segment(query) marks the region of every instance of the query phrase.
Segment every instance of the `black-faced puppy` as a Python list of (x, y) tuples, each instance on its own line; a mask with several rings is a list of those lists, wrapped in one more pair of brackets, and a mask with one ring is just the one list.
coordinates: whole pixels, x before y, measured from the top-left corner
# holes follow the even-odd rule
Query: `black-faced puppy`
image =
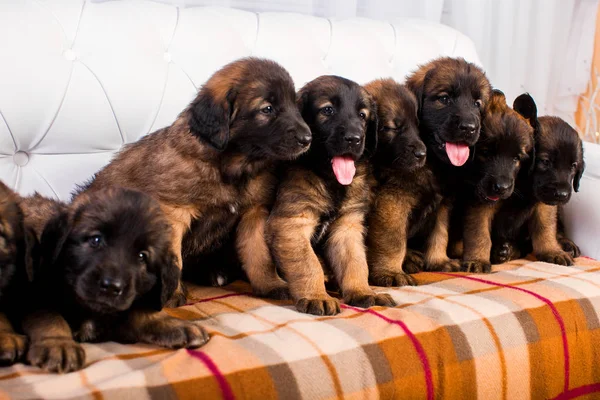
[[(272, 175), (278, 161), (294, 159), (307, 150), (311, 141), (311, 135), (296, 106), (294, 84), (288, 72), (275, 62), (256, 58), (246, 58), (231, 63), (219, 70), (203, 85), (197, 96), (172, 125), (148, 135), (137, 142), (126, 146), (107, 167), (101, 170), (83, 192), (93, 191), (113, 185), (141, 190), (158, 200), (172, 227), (171, 241), (180, 269), (185, 257), (191, 260), (185, 268), (202, 268), (193, 264), (199, 254), (219, 247), (223, 239), (237, 227), (236, 244), (242, 264), (256, 294), (280, 298), (288, 297), (287, 285), (277, 274), (264, 239), (264, 226), (275, 191), (276, 178)], [(185, 297), (180, 287), (169, 305), (176, 306), (185, 303)]]
[(36, 243), (35, 236), (25, 227), (23, 214), (20, 205), (20, 197), (0, 181), (0, 365), (9, 365), (20, 360), (25, 353), (27, 344), (26, 337), (17, 333), (14, 328), (19, 329), (19, 319), (22, 313), (23, 303), (29, 293), (24, 293), (28, 288), (28, 275), (34, 267)]
[[(407, 241), (423, 228), (419, 224), (439, 204), (435, 179), (430, 168), (426, 167), (426, 148), (419, 135), (418, 106), (416, 96), (407, 88), (391, 79), (381, 79), (366, 84), (365, 88), (373, 97), (377, 104), (378, 120), (378, 146), (375, 155), (371, 160), (377, 184), (374, 189), (375, 198), (368, 220), (367, 249), (371, 283), (380, 286), (397, 286), (417, 283), (407, 273), (417, 272), (423, 263), (422, 255), (407, 248)], [(428, 210), (423, 205), (432, 205)]]
[[(462, 228), (463, 250), (462, 270), (470, 272), (491, 272), (490, 256), (492, 247), (492, 227), (495, 216), (504, 201), (512, 195), (517, 177), (521, 168), (532, 157), (533, 145), (533, 129), (526, 118), (507, 106), (504, 93), (494, 90), (484, 117), (480, 138), (475, 147), (475, 160), (468, 166), (463, 193), (458, 196), (459, 206), (454, 209), (460, 215), (458, 219)], [(527, 99), (533, 104), (533, 98)]]
[(367, 158), (373, 155), (376, 148), (377, 122), (376, 107), (370, 95), (360, 86), (354, 82), (337, 76), (322, 76), (306, 84), (298, 93), (298, 103), (303, 117), (312, 131), (313, 141), (309, 152), (288, 168), (279, 188), (276, 201), (269, 219), (267, 235), (273, 257), (290, 285), (290, 292), (299, 311), (319, 315), (333, 315), (340, 311), (338, 300), (328, 295), (325, 288), (323, 269), (317, 253), (322, 254), (326, 264), (332, 269), (346, 303), (363, 307), (395, 304), (389, 295), (375, 294), (368, 285), (368, 268), (364, 241), (365, 229), (365, 219), (369, 206), (370, 188)]
[(24, 321), (24, 328), (31, 341), (27, 357), (29, 363), (51, 371), (67, 372), (82, 368), (85, 358), (83, 348), (76, 342), (99, 341), (136, 342), (147, 343), (170, 348), (199, 347), (208, 341), (208, 335), (197, 322), (179, 320), (160, 311), (176, 290), (180, 273), (171, 243), (171, 227), (158, 202), (141, 192), (119, 188), (109, 188), (82, 194), (72, 204), (68, 205), (37, 195), (22, 200), (27, 223), (34, 227), (40, 238), (41, 265), (34, 278), (38, 296), (34, 303), (36, 307)]
[(455, 189), (462, 180), (462, 167), (469, 160), (472, 148), (479, 138), (482, 117), (491, 93), (491, 86), (485, 74), (479, 67), (460, 58), (443, 57), (434, 60), (422, 66), (407, 78), (406, 85), (417, 96), (420, 134), (428, 149), (427, 163), (434, 173), (440, 188), (439, 193), (443, 199), (433, 216), (433, 227), (425, 240), (425, 268), (434, 271), (445, 271), (458, 270), (460, 266), (458, 260), (451, 260), (447, 255), (448, 239), (448, 229)]
[(526, 100), (528, 95), (524, 94), (515, 99), (514, 108), (531, 114), (530, 120), (534, 129), (535, 145), (535, 158), (528, 174), (520, 176), (517, 183), (518, 189), (523, 195), (512, 200), (500, 209), (501, 217), (494, 225), (494, 247), (492, 253), (492, 261), (499, 263), (523, 256), (532, 250), (538, 260), (563, 265), (573, 265), (573, 258), (580, 255), (579, 248), (565, 235), (560, 223), (561, 206), (568, 202), (573, 190), (578, 191), (581, 177), (585, 168), (582, 142), (577, 133), (569, 124), (557, 117), (543, 116), (538, 119), (535, 104), (531, 105)]

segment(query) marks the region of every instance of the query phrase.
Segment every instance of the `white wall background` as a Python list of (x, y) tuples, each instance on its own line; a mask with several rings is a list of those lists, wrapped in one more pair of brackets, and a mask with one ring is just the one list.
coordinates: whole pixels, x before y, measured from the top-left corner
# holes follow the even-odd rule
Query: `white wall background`
[(536, 100), (540, 114), (558, 115), (572, 123), (578, 96), (585, 91), (590, 75), (591, 58), (593, 54), (595, 21), (598, 0), (155, 0), (160, 2), (186, 7), (210, 5), (237, 8), (253, 11), (285, 11), (338, 19), (360, 17), (391, 21), (398, 18), (421, 18), (444, 23), (461, 31), (474, 41), (483, 64), (493, 84), (504, 91), (509, 99), (513, 99), (524, 91), (531, 93)]

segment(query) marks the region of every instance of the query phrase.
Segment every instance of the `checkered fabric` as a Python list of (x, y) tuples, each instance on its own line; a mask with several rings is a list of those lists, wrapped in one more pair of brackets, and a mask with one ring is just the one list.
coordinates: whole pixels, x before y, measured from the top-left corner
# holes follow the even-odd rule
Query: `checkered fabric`
[(296, 312), (291, 302), (278, 302), (250, 297), (248, 284), (236, 283), (225, 288), (191, 288), (191, 304), (168, 312), (182, 318), (203, 318), (212, 335), (211, 341), (202, 349), (173, 351), (141, 345), (123, 345), (112, 343), (86, 346), (88, 365), (82, 371), (61, 376), (51, 375), (21, 364), (0, 370), (0, 395), (12, 398), (125, 398), (130, 400), (147, 398), (248, 399), (406, 398), (411, 399), (517, 399), (528, 398), (559, 399), (600, 397), (600, 262), (580, 257), (575, 267), (564, 267), (527, 260), (520, 260), (496, 267), (493, 274), (485, 275), (438, 273), (418, 273), (419, 286), (380, 290), (390, 293), (399, 305), (394, 308), (375, 307), (367, 310), (343, 305), (341, 314), (334, 317), (317, 317)]

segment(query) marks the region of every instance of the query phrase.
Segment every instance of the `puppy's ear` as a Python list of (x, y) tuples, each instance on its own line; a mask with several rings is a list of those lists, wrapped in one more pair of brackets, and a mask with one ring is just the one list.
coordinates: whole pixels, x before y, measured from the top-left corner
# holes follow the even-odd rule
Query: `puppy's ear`
[(368, 158), (372, 157), (375, 153), (377, 148), (378, 138), (378, 124), (377, 107), (374, 101), (371, 102), (371, 107), (369, 111), (369, 115), (366, 126), (365, 148), (363, 154), (363, 158)]
[(72, 228), (71, 220), (67, 212), (62, 212), (49, 220), (43, 231), (40, 242), (40, 263), (44, 266), (50, 266), (55, 264), (59, 257), (70, 233)]
[(405, 85), (415, 96), (417, 100), (418, 108), (418, 113), (419, 119), (421, 116), (421, 112), (423, 104), (425, 92), (425, 85), (429, 77), (434, 69), (434, 67), (427, 68), (425, 67), (421, 67), (406, 79)]
[(538, 126), (537, 113), (537, 107), (532, 97), (528, 93), (524, 93), (519, 96), (514, 100), (513, 105), (513, 109), (526, 119), (532, 127), (536, 130)]
[(492, 92), (487, 108), (489, 113), (499, 112), (508, 108), (506, 101), (506, 98), (503, 92), (495, 88)]
[(583, 153), (582, 151), (582, 156), (578, 163), (578, 167), (575, 174), (573, 182), (573, 188), (575, 192), (579, 192), (580, 181), (582, 176), (585, 169), (585, 163), (583, 159)]
[(151, 297), (152, 307), (158, 311), (162, 310), (162, 309), (174, 293), (177, 288), (180, 278), (181, 272), (177, 265), (177, 257), (170, 249), (166, 249), (156, 259), (155, 271), (156, 271), (158, 280), (154, 288), (151, 292)]
[(27, 275), (28, 280), (31, 282), (39, 272), (38, 270), (40, 258), (39, 255), (40, 246), (34, 231), (30, 228), (26, 228), (24, 235), (24, 249), (25, 271)]
[(309, 91), (304, 88), (303, 88), (297, 92), (296, 104), (301, 115), (306, 122), (307, 120), (307, 116), (309, 116), (310, 115), (309, 110)]
[(220, 95), (216, 95), (211, 88), (204, 86), (189, 107), (189, 122), (190, 132), (216, 149), (221, 151), (225, 149), (230, 139), (230, 133), (229, 128), (233, 111), (234, 91), (230, 90)]

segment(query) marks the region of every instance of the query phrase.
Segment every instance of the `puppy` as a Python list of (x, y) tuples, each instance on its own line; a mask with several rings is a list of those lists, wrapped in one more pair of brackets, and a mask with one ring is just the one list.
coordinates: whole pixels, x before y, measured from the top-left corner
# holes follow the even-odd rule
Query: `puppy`
[(452, 206), (457, 185), (462, 182), (464, 171), (461, 167), (469, 160), (472, 148), (479, 138), (482, 118), (491, 94), (491, 86), (485, 74), (479, 67), (460, 58), (443, 57), (434, 60), (422, 66), (407, 78), (406, 85), (417, 96), (420, 134), (427, 147), (427, 164), (435, 176), (442, 199), (439, 206), (430, 205), (436, 210), (428, 221), (422, 223), (426, 227), (419, 241), (413, 242), (413, 246), (423, 247), (425, 251), (425, 269), (432, 271), (457, 271), (460, 267), (459, 261), (449, 259), (447, 252), (448, 242), (448, 230)]
[[(183, 261), (182, 255), (196, 261), (196, 255), (217, 248), (223, 239), (237, 226), (236, 247), (255, 294), (280, 298), (288, 297), (287, 285), (277, 274), (264, 239), (264, 226), (274, 195), (276, 180), (272, 173), (278, 161), (294, 159), (308, 149), (311, 141), (311, 133), (296, 107), (294, 83), (286, 70), (274, 62), (256, 58), (246, 58), (231, 63), (215, 73), (200, 90), (197, 96), (172, 125), (148, 135), (137, 142), (126, 146), (81, 192), (91, 192), (113, 185), (141, 190), (158, 200), (172, 227), (171, 234), (172, 252), (177, 255), (176, 265), (181, 269)], [(178, 306), (186, 301), (180, 286), (168, 306)], [(191, 269), (200, 267), (188, 264)]]
[(582, 142), (577, 133), (571, 126), (560, 118), (547, 116), (537, 118), (536, 107), (526, 101), (528, 94), (518, 96), (514, 103), (514, 109), (531, 115), (530, 121), (534, 129), (535, 147), (535, 156), (528, 174), (521, 174), (517, 183), (518, 189), (522, 196), (512, 199), (500, 211), (501, 215), (493, 225), (494, 235), (492, 258), (493, 263), (502, 263), (525, 255), (532, 251), (538, 260), (561, 265), (573, 265), (573, 258), (580, 255), (580, 249), (565, 235), (560, 222), (561, 206), (568, 202), (572, 193), (572, 188), (577, 192), (585, 167)]
[[(468, 167), (464, 188), (458, 200), (459, 206), (454, 208), (460, 223), (462, 229), (463, 247), (462, 270), (470, 272), (491, 272), (490, 256), (492, 245), (491, 231), (495, 215), (505, 201), (512, 195), (517, 177), (521, 168), (532, 155), (533, 145), (533, 129), (526, 118), (507, 106), (505, 97), (502, 92), (494, 90), (485, 114), (481, 135), (475, 147), (475, 157)], [(529, 97), (523, 100), (533, 104), (533, 98)]]
[(370, 199), (369, 165), (367, 159), (376, 150), (377, 120), (375, 103), (364, 88), (349, 80), (335, 76), (322, 76), (306, 84), (298, 93), (298, 105), (305, 120), (311, 129), (314, 140), (309, 152), (288, 168), (279, 188), (277, 198), (268, 222), (267, 235), (273, 257), (290, 286), (290, 291), (299, 311), (319, 315), (333, 315), (340, 311), (338, 300), (329, 296), (325, 289), (323, 269), (318, 254), (322, 254), (324, 262), (332, 269), (346, 303), (362, 307), (395, 304), (389, 295), (375, 294), (368, 285), (368, 268), (364, 243), (365, 221)]
[(70, 205), (36, 195), (22, 200), (26, 224), (33, 227), (40, 241), (41, 265), (33, 277), (37, 296), (23, 323), (24, 329), (31, 341), (26, 360), (31, 364), (54, 372), (68, 372), (81, 368), (85, 362), (85, 352), (77, 342), (115, 341), (124, 343), (141, 342), (170, 348), (199, 347), (208, 341), (208, 335), (197, 322), (179, 320), (160, 311), (176, 289), (180, 273), (170, 240), (172, 236), (171, 227), (158, 202), (141, 192), (118, 188), (109, 188), (82, 194)]
[(416, 96), (407, 88), (391, 79), (382, 79), (373, 81), (365, 85), (365, 89), (372, 95), (377, 104), (378, 124), (378, 146), (375, 155), (371, 160), (377, 184), (374, 190), (375, 198), (368, 220), (367, 249), (371, 283), (378, 286), (387, 286), (416, 285), (416, 280), (405, 273), (418, 272), (423, 263), (422, 255), (417, 252), (407, 249), (407, 241), (422, 229), (421, 223), (427, 219), (427, 215), (438, 206), (441, 199), (435, 178), (431, 169), (426, 167), (426, 148), (419, 135), (418, 106)]
[(29, 275), (33, 271), (35, 259), (35, 251), (37, 243), (33, 234), (25, 228), (24, 219), (20, 204), (20, 197), (0, 181), (0, 365), (10, 365), (20, 360), (25, 353), (27, 344), (26, 337), (15, 332), (15, 328), (19, 328), (18, 321), (21, 315), (23, 306), (26, 300)]

